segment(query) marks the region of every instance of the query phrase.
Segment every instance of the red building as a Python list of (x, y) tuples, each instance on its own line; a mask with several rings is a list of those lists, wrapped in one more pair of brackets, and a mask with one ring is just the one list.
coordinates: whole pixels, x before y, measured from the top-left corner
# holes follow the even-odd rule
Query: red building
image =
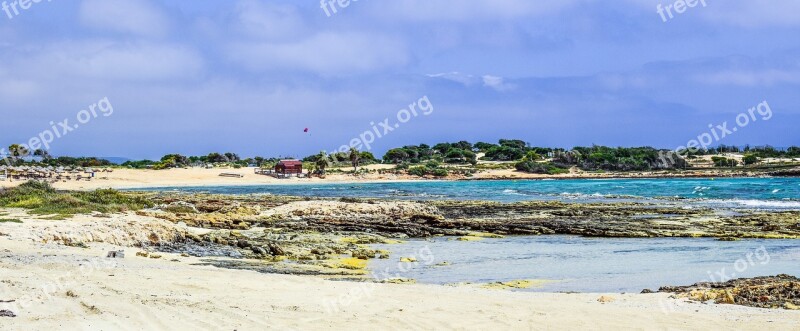
[(289, 176), (302, 174), (303, 171), (302, 166), (302, 162), (297, 160), (281, 160), (275, 167), (275, 171), (276, 175)]

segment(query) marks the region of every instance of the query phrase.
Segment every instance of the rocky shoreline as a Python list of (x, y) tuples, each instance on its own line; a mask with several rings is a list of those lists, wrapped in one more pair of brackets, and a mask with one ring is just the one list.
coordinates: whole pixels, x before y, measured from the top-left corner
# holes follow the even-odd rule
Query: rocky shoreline
[(689, 286), (668, 286), (659, 288), (659, 292), (674, 293), (676, 298), (686, 298), (692, 301), (703, 302), (713, 302), (719, 304), (734, 304), (762, 308), (800, 310), (800, 278), (783, 274), (769, 277), (758, 277), (747, 279), (735, 279), (720, 283), (710, 282), (699, 283)]
[[(554, 201), (503, 203), (480, 201), (408, 201), (342, 198), (338, 199), (263, 195), (237, 196), (201, 194), (150, 193), (157, 207), (137, 212), (141, 216), (163, 219), (191, 230), (174, 242), (160, 242), (148, 248), (168, 252), (207, 257), (206, 264), (274, 273), (303, 274), (362, 279), (367, 280), (366, 264), (369, 259), (392, 258), (390, 252), (371, 249), (371, 244), (396, 243), (404, 239), (449, 236), (462, 240), (476, 240), (513, 235), (575, 235), (591, 237), (640, 238), (663, 237), (708, 237), (720, 240), (737, 240), (741, 238), (800, 239), (800, 212), (740, 210), (724, 213), (708, 208), (686, 208), (679, 204), (619, 202), (615, 203), (569, 203)], [(239, 258), (233, 261), (214, 259), (220, 256)]]
[[(17, 218), (42, 220), (0, 235), (43, 243), (57, 243), (74, 247), (87, 247), (90, 242), (141, 248), (136, 255), (157, 259), (164, 253), (173, 256), (193, 257), (198, 264), (276, 274), (311, 275), (332, 279), (372, 282), (410, 281), (401, 279), (377, 279), (368, 274), (367, 263), (374, 259), (404, 260), (388, 250), (375, 249), (375, 244), (398, 244), (408, 239), (421, 239), (444, 236), (467, 241), (518, 235), (568, 235), (623, 238), (690, 237), (715, 238), (719, 240), (738, 240), (743, 238), (800, 239), (800, 211), (764, 211), (744, 209), (717, 209), (695, 206), (688, 208), (682, 201), (579, 203), (555, 201), (533, 201), (510, 203), (479, 201), (419, 201), (341, 198), (320, 198), (262, 195), (221, 195), (166, 192), (122, 193), (152, 201), (151, 207), (133, 212), (80, 214), (68, 219), (53, 221), (49, 215), (33, 216), (20, 209), (3, 212)], [(799, 284), (796, 279), (780, 276), (766, 279), (740, 280), (723, 284), (696, 284), (691, 287), (663, 287), (659, 291), (674, 293), (676, 298), (738, 304), (769, 308), (781, 307), (792, 309), (797, 305)]]

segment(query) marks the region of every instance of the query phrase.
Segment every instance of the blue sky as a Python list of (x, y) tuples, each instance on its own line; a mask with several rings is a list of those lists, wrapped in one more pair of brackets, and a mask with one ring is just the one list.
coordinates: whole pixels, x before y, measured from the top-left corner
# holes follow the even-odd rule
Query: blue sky
[(0, 143), (25, 142), (64, 118), (74, 118), (79, 111), (107, 96), (113, 105), (114, 115), (95, 119), (50, 144), (54, 155), (95, 155), (152, 158), (168, 153), (205, 154), (214, 151), (232, 151), (248, 156), (303, 156), (348, 143), (353, 138), (426, 95), (435, 107), (431, 115), (416, 117), (372, 144), (377, 155), (399, 145), (463, 140), (495, 142), (498, 138), (520, 138), (536, 145), (566, 147), (593, 144), (674, 148), (708, 131), (708, 124), (732, 123), (738, 114), (766, 100), (775, 115), (770, 120), (753, 122), (719, 142), (726, 144), (770, 144), (781, 147), (800, 143), (800, 92), (800, 1), (709, 0), (665, 22), (655, 9), (675, 1), (613, 0), (440, 0), (356, 1), (329, 17), (317, 1), (215, 1), (85, 0), (38, 2), (11, 18), (0, 13)]

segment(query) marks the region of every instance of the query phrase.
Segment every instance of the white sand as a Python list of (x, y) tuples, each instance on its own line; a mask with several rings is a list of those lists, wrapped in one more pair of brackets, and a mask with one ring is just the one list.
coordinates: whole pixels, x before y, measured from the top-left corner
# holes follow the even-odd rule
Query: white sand
[[(17, 318), (0, 318), (0, 329), (5, 330), (381, 330), (409, 329), (420, 330), (543, 330), (568, 330), (585, 329), (624, 330), (757, 329), (796, 330), (800, 328), (800, 311), (768, 310), (726, 305), (709, 305), (673, 300), (662, 294), (605, 294), (616, 298), (614, 302), (602, 304), (597, 301), (601, 294), (562, 294), (509, 292), (469, 287), (375, 284), (328, 281), (313, 277), (264, 274), (249, 271), (231, 270), (199, 265), (201, 259), (165, 254), (159, 259), (137, 257), (135, 248), (121, 248), (102, 243), (92, 244), (86, 249), (32, 242), (24, 233), (38, 229), (40, 221), (25, 219), (23, 224), (0, 223), (0, 232), (10, 236), (0, 236), (0, 300), (17, 300), (12, 303), (0, 303), (0, 309), (11, 309)], [(111, 249), (126, 249), (125, 259), (107, 259), (104, 254)], [(339, 309), (331, 309), (331, 302), (339, 302)]]
[[(102, 188), (127, 189), (154, 187), (220, 186), (227, 185), (266, 185), (295, 184), (329, 182), (361, 182), (378, 181), (382, 182), (407, 180), (409, 178), (392, 175), (374, 175), (359, 177), (341, 174), (330, 174), (325, 179), (317, 178), (297, 178), (279, 179), (269, 176), (255, 174), (254, 168), (216, 168), (212, 169), (196, 168), (181, 169), (153, 170), (123, 169), (116, 169), (112, 172), (97, 172), (95, 178), (89, 181), (83, 180), (58, 181), (52, 185), (58, 189), (71, 190), (90, 190)], [(0, 187), (13, 187), (25, 182), (20, 180), (12, 181), (0, 181)], [(243, 178), (221, 177), (223, 173), (243, 175)], [(372, 168), (384, 168), (388, 165), (373, 165)]]

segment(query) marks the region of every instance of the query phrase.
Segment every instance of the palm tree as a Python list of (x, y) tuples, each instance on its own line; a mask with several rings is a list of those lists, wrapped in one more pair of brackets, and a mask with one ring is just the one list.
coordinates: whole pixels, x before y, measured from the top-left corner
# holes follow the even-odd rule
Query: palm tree
[(17, 158), (23, 157), (28, 155), (29, 151), (24, 147), (18, 144), (14, 144), (9, 146), (8, 150), (12, 157), (16, 159)]
[(316, 165), (315, 163), (311, 163), (308, 167), (308, 178), (314, 177), (313, 176), (313, 175), (316, 170)]
[(351, 147), (349, 157), (350, 161), (354, 168), (354, 172), (358, 170), (358, 166), (360, 162), (360, 155), (358, 150), (354, 148)]
[(316, 162), (316, 165), (323, 175), (325, 174), (325, 168), (329, 167), (329, 162), (327, 156), (325, 152), (320, 152), (319, 156)]

